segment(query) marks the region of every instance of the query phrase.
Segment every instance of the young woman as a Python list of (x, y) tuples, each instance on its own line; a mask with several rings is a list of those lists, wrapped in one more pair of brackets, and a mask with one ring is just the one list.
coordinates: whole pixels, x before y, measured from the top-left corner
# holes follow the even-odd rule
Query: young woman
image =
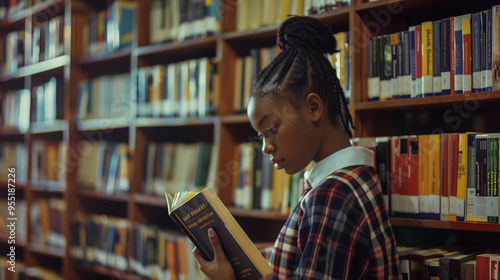
[[(305, 168), (312, 160), (315, 164), (307, 179), (307, 189), (291, 213), (276, 241), (270, 261), (273, 271), (268, 279), (400, 279), (399, 262), (395, 240), (389, 221), (378, 178), (373, 166), (373, 154), (368, 148), (350, 146), (352, 122), (343, 92), (335, 71), (323, 54), (335, 52), (336, 42), (329, 28), (317, 20), (309, 17), (291, 17), (284, 22), (279, 30), (277, 41), (282, 52), (258, 75), (248, 107), (248, 114), (252, 126), (263, 138), (262, 151), (270, 155), (275, 168), (282, 169), (291, 175)], [(216, 254), (214, 261), (206, 262), (195, 250), (195, 255), (203, 272), (211, 279), (235, 279), (235, 275), (221, 248), (215, 233), (212, 229), (209, 233)]]

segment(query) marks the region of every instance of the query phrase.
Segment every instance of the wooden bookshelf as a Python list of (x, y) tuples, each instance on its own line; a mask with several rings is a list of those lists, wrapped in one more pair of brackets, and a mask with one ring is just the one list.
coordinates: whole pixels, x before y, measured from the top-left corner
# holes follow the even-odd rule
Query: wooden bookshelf
[[(256, 209), (244, 210), (234, 207), (235, 178), (234, 173), (234, 150), (240, 143), (255, 140), (256, 136), (245, 113), (234, 111), (234, 88), (236, 77), (236, 58), (248, 55), (252, 48), (272, 47), (276, 41), (277, 24), (246, 31), (237, 32), (237, 0), (220, 0), (220, 33), (197, 38), (153, 44), (149, 43), (150, 29), (150, 7), (154, 0), (136, 0), (137, 7), (132, 42), (130, 46), (93, 55), (83, 53), (83, 27), (95, 11), (114, 1), (47, 0), (33, 6), (34, 0), (26, 0), (26, 7), (0, 23), (0, 37), (19, 29), (30, 35), (23, 40), (30, 45), (35, 24), (57, 16), (64, 16), (64, 55), (31, 64), (31, 48), (25, 50), (25, 63), (15, 71), (0, 74), (0, 96), (7, 90), (33, 89), (54, 76), (63, 81), (64, 104), (56, 104), (64, 109), (63, 119), (49, 122), (33, 123), (25, 134), (15, 127), (0, 127), (0, 142), (24, 142), (28, 148), (28, 183), (15, 185), (27, 203), (27, 221), (31, 218), (30, 207), (37, 199), (62, 198), (67, 202), (61, 225), (67, 246), (72, 242), (70, 224), (77, 213), (116, 216), (127, 219), (134, 225), (143, 224), (176, 229), (174, 224), (166, 221), (166, 206), (164, 198), (143, 194), (144, 168), (147, 162), (146, 148), (150, 142), (176, 142), (183, 143), (210, 142), (217, 147), (216, 185), (220, 191), (219, 196), (254, 241), (272, 242), (287, 217), (286, 213)], [(352, 0), (351, 5), (313, 16), (328, 25), (334, 33), (350, 31), (351, 85), (351, 97), (349, 106), (354, 119), (356, 137), (389, 136), (431, 133), (436, 127), (446, 132), (462, 132), (469, 131), (500, 132), (499, 115), (500, 91), (410, 99), (369, 102), (367, 96), (367, 40), (374, 36), (390, 34), (420, 23), (483, 10), (496, 4), (500, 4), (499, 0), (479, 2), (472, 6), (465, 0), (382, 0), (365, 3), (361, 0)], [(130, 84), (124, 87), (132, 102), (137, 100), (139, 68), (180, 62), (203, 57), (214, 58), (217, 68), (219, 90), (216, 95), (218, 108), (216, 114), (203, 117), (137, 117), (137, 103), (130, 103), (129, 117), (121, 118), (78, 120), (76, 114), (79, 104), (79, 86), (82, 81), (108, 75), (130, 73)], [(125, 194), (107, 194), (78, 187), (76, 176), (80, 160), (79, 150), (85, 141), (109, 141), (127, 144), (129, 192)], [(131, 269), (123, 273), (104, 267), (86, 265), (71, 259), (68, 248), (60, 249), (27, 242), (18, 245), (24, 248), (24, 261), (27, 267), (36, 266), (58, 267), (63, 279), (142, 279), (133, 274)], [(61, 140), (66, 146), (66, 180), (59, 182), (37, 182), (32, 179), (33, 144), (37, 139)], [(391, 223), (398, 233), (416, 231), (437, 232), (443, 238), (479, 233), (492, 235), (500, 233), (500, 225), (398, 218), (392, 217)], [(444, 114), (454, 106), (468, 104), (478, 105), (455, 131), (443, 118)], [(130, 257), (132, 243), (129, 239), (124, 255)], [(27, 240), (31, 240), (32, 230), (28, 221)], [(0, 178), (0, 189), (5, 189), (7, 180)], [(398, 241), (404, 242), (405, 235), (400, 235)], [(0, 237), (0, 243), (6, 243), (5, 237)], [(478, 244), (485, 243), (481, 240), (473, 240)], [(32, 91), (32, 105), (36, 94)], [(427, 120), (422, 124), (417, 120)]]

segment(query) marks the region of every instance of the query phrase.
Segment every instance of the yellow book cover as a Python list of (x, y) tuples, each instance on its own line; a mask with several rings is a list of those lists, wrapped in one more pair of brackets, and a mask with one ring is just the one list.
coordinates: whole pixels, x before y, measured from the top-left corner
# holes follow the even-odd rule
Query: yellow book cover
[(195, 245), (203, 257), (207, 260), (212, 260), (214, 255), (211, 243), (208, 236), (208, 229), (212, 228), (217, 234), (224, 252), (234, 268), (237, 279), (251, 280), (264, 278), (272, 272), (272, 270), (268, 263), (219, 198), (213, 189), (209, 188), (199, 192), (188, 192), (176, 193), (173, 197), (165, 192), (168, 213), (186, 235)]
[(464, 221), (465, 217), (466, 210), (467, 182), (468, 166), (467, 162), (468, 156), (468, 133), (460, 133), (459, 136), (458, 161), (457, 184), (457, 205), (456, 221)]
[(428, 168), (429, 184), (429, 211), (431, 219), (440, 219), (440, 180), (441, 176), (440, 171), (440, 147), (441, 135), (437, 134), (430, 135), (429, 150), (429, 163)]
[(432, 21), (422, 22), (422, 49), (422, 89), (424, 97), (433, 96), (433, 25)]
[(419, 210), (421, 218), (427, 218), (429, 213), (429, 177), (429, 171), (428, 166), (430, 161), (429, 154), (429, 144), (430, 140), (429, 135), (419, 135), (419, 162), (419, 185), (418, 189), (419, 197)]

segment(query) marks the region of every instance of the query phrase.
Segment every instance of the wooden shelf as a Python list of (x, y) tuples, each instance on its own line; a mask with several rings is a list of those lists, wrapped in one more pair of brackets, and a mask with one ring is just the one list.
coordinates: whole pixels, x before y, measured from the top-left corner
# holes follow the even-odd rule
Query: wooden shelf
[(134, 50), (134, 54), (148, 61), (154, 61), (157, 63), (161, 61), (166, 63), (167, 61), (174, 62), (181, 61), (190, 58), (212, 57), (216, 55), (217, 37), (212, 35), (205, 38), (187, 40), (183, 42), (174, 42), (155, 45), (143, 46)]
[(220, 117), (221, 123), (226, 124), (250, 124), (249, 119), (247, 114), (234, 114), (236, 115), (232, 115), (222, 116)]
[[(16, 179), (16, 183), (10, 183), (10, 184), (14, 185), (16, 190), (26, 190), (27, 188), (27, 184), (25, 183), (18, 183)], [(9, 182), (8, 179), (4, 178), (0, 179), (0, 189), (7, 189), (8, 187)]]
[(65, 5), (65, 1), (57, 0), (48, 0), (31, 7), (31, 15), (32, 15), (36, 16), (37, 14), (50, 13), (51, 16), (59, 15), (63, 15), (65, 10), (64, 3)]
[(158, 118), (140, 117), (136, 119), (136, 127), (166, 127), (189, 126), (209, 126), (214, 125), (215, 121), (216, 121), (217, 117), (213, 116), (208, 116), (203, 118), (182, 118), (178, 117), (166, 118)]
[(448, 106), (452, 104), (468, 102), (500, 102), (500, 91), (493, 91), (491, 92), (485, 92), (479, 93), (451, 95), (408, 99), (397, 99), (385, 101), (360, 102), (355, 104), (355, 109), (358, 111), (374, 111), (397, 110), (403, 110), (410, 109), (415, 110), (432, 107), (441, 107)]
[(113, 201), (120, 202), (124, 202), (124, 203), (128, 202), (129, 196), (128, 194), (119, 193), (115, 194), (106, 194), (106, 193), (93, 190), (89, 189), (77, 188), (77, 195), (82, 197), (101, 200)]
[(87, 66), (96, 64), (109, 63), (126, 63), (130, 64), (131, 55), (132, 49), (129, 47), (120, 49), (110, 52), (104, 52), (99, 54), (93, 55), (88, 55), (83, 57), (78, 60), (78, 64), (82, 66)]
[(29, 183), (30, 188), (28, 188), (32, 191), (42, 192), (51, 193), (63, 193), (65, 189), (65, 182), (63, 181), (41, 181), (31, 180)]
[(12, 245), (16, 246), (16, 249), (23, 249), (26, 247), (26, 243), (24, 240), (20, 240), (22, 239), (16, 237), (15, 240), (15, 244), (10, 244), (8, 243), (9, 239), (9, 237), (4, 235), (0, 235), (0, 243), (7, 244), (10, 246)]
[(77, 129), (81, 131), (102, 130), (118, 129), (125, 128), (129, 128), (131, 121), (129, 118), (103, 118), (99, 119), (95, 119), (79, 120), (76, 123)]
[(63, 67), (69, 65), (70, 59), (69, 55), (63, 55), (52, 59), (18, 68), (17, 77), (26, 77), (35, 75), (39, 74), (50, 75), (58, 71), (62, 71)]
[(19, 128), (18, 128), (14, 126), (3, 126), (5, 127), (0, 127), (0, 136), (13, 136), (24, 135), (25, 133), (20, 131)]
[(65, 256), (65, 249), (63, 248), (56, 247), (39, 244), (30, 241), (27, 247), (31, 252), (42, 255), (50, 257), (59, 258), (64, 258)]
[(159, 197), (143, 194), (138, 194), (138, 193), (133, 195), (133, 199), (135, 203), (143, 205), (153, 206), (163, 208), (167, 208), (167, 204), (166, 203), (165, 198)]
[(91, 266), (81, 263), (73, 261), (76, 268), (80, 270), (88, 272), (105, 276), (109, 277), (113, 279), (135, 280), (143, 280), (143, 278), (138, 276), (132, 275), (105, 267), (97, 265), (93, 266)]
[(26, 17), (28, 13), (26, 9), (19, 11), (10, 16), (9, 16), (4, 20), (0, 22), (0, 29), (5, 30), (10, 30), (8, 31), (19, 29), (24, 27), (25, 21), (25, 17)]
[(475, 231), (490, 232), (500, 232), (500, 224), (482, 223), (456, 222), (433, 220), (414, 219), (400, 218), (396, 218), (392, 217), (390, 220), (392, 226), (417, 227), (422, 228), (427, 228), (455, 230)]
[(275, 220), (284, 221), (288, 218), (289, 214), (288, 213), (284, 213), (277, 211), (269, 211), (254, 209), (250, 210), (246, 210), (233, 207), (228, 207), (228, 209), (231, 213), (233, 216), (238, 217), (247, 218), (262, 219)]
[(52, 133), (62, 132), (67, 129), (68, 126), (68, 122), (64, 120), (53, 120), (55, 121), (39, 122), (35, 122), (30, 124), (30, 128), (29, 131), (31, 134), (35, 134)]

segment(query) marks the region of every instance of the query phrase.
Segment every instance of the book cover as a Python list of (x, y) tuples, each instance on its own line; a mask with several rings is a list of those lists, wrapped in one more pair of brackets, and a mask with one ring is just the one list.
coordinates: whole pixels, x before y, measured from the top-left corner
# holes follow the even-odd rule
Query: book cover
[(454, 69), (455, 75), (455, 94), (463, 94), (463, 53), (463, 48), (462, 41), (463, 43), (462, 28), (462, 16), (455, 16), (454, 19), (454, 55), (455, 65)]
[(467, 202), (466, 215), (466, 222), (476, 222), (475, 215), (475, 207), (476, 185), (476, 134), (471, 133), (467, 135), (467, 197), (466, 204)]
[(409, 157), (409, 153), (408, 148), (409, 148), (408, 141), (408, 136), (400, 136), (399, 143), (399, 151), (397, 167), (399, 186), (399, 204), (400, 214), (404, 217), (408, 216), (409, 210), (409, 177), (408, 173), (409, 169), (408, 164)]
[(461, 265), (460, 280), (463, 280), (474, 279), (475, 275), (475, 271), (476, 261), (475, 259), (462, 263)]
[(457, 186), (458, 174), (458, 162), (459, 140), (459, 133), (450, 133), (449, 138), (450, 141), (448, 149), (449, 149), (448, 155), (449, 161), (449, 181), (450, 185), (449, 200), (449, 221), (457, 221), (458, 212), (463, 212), (463, 208), (459, 209), (457, 205), (458, 197), (458, 190)]
[(197, 193), (191, 193), (191, 197), (183, 200), (180, 205), (176, 205), (177, 201), (170, 196), (166, 194), (167, 205), (170, 217), (176, 222), (181, 229), (195, 245), (206, 260), (212, 260), (214, 255), (208, 235), (208, 229), (211, 228), (216, 232), (221, 242), (221, 245), (228, 259), (233, 266), (237, 279), (260, 279), (270, 274), (272, 270), (270, 266), (221, 201), (213, 190), (209, 188)]
[(391, 194), (390, 187), (390, 158), (391, 160), (389, 137), (376, 137), (375, 142), (376, 140), (376, 150), (377, 166), (377, 170), (379, 177), (383, 196), (389, 213), (391, 213), (390, 192)]
[(391, 215), (399, 215), (401, 210), (400, 203), (400, 188), (401, 184), (399, 175), (401, 166), (399, 165), (400, 145), (400, 141), (399, 136), (394, 136), (390, 138), (391, 152), (390, 167), (391, 172), (390, 173), (390, 187), (391, 191), (390, 195), (391, 203)]
[(500, 4), (493, 6), (492, 11), (492, 51), (491, 55), (492, 63), (492, 73), (491, 77), (492, 81), (492, 90), (500, 90)]
[(487, 177), (488, 159), (487, 134), (478, 134), (476, 137), (476, 158), (475, 165), (476, 187), (474, 208), (475, 214), (475, 222), (487, 222), (487, 216), (486, 211), (487, 207), (487, 188), (488, 182)]
[(415, 34), (414, 32), (415, 38), (415, 65), (416, 87), (416, 95), (411, 97), (422, 97), (422, 36), (421, 31), (422, 33), (422, 27), (421, 25), (417, 25), (416, 27), (415, 25)]
[(488, 134), (487, 141), (487, 154), (488, 152), (487, 163), (487, 204), (486, 213), (488, 222), (498, 224), (499, 220), (499, 207), (498, 184), (498, 178), (499, 144), (499, 134)]
[(468, 166), (467, 162), (468, 158), (468, 148), (467, 144), (468, 138), (468, 134), (464, 133), (460, 133), (459, 136), (458, 150), (457, 169), (457, 214), (457, 221), (465, 221), (466, 212), (467, 190), (467, 184)]
[(441, 38), (440, 45), (441, 50), (440, 53), (441, 87), (441, 95), (451, 95), (450, 66), (451, 53), (450, 50), (450, 19), (446, 17), (446, 19), (441, 20), (440, 28), (441, 26), (440, 34)]
[(437, 20), (432, 23), (433, 27), (432, 28), (432, 34), (433, 38), (432, 41), (432, 45), (433, 53), (432, 51), (433, 59), (432, 58), (433, 65), (433, 92), (434, 96), (441, 95), (442, 88), (441, 81), (441, 55), (442, 57), (441, 50), (441, 21)]
[(483, 89), (485, 91), (492, 91), (493, 87), (492, 86), (492, 49), (493, 47), (492, 42), (493, 32), (492, 34), (493, 27), (492, 23), (493, 17), (493, 13), (492, 9), (487, 9), (489, 10), (483, 11), (484, 16), (482, 16), (486, 18), (486, 22), (484, 25), (485, 29), (485, 33), (484, 52), (485, 60), (483, 64), (485, 69), (482, 72), (482, 77), (483, 81), (482, 84), (484, 84)]
[(471, 37), (472, 45), (471, 43), (472, 57), (472, 92), (482, 92), (481, 82), (482, 54), (482, 21), (481, 12), (473, 13), (471, 17)]
[(401, 98), (410, 98), (411, 96), (411, 80), (412, 82), (411, 73), (411, 64), (410, 59), (411, 61), (410, 46), (410, 38), (411, 36), (409, 31), (403, 31), (402, 33), (403, 41), (402, 45), (403, 49), (402, 48), (403, 58), (403, 91)]
[(423, 97), (433, 96), (433, 56), (433, 25), (432, 21), (422, 22), (422, 83)]
[(449, 45), (450, 49), (449, 50), (450, 57), (449, 61), (450, 67), (450, 95), (454, 95), (455, 93), (455, 38), (454, 21), (455, 23), (454, 17), (450, 17), (449, 20), (449, 34), (450, 32), (449, 39)]
[(462, 46), (463, 64), (463, 75), (462, 79), (463, 87), (463, 94), (470, 94), (472, 91), (472, 68), (471, 64), (472, 60), (472, 53), (471, 55), (472, 50), (471, 46), (472, 42), (471, 33), (471, 14), (467, 14), (462, 16), (462, 35), (463, 39), (462, 43), (463, 47)]

